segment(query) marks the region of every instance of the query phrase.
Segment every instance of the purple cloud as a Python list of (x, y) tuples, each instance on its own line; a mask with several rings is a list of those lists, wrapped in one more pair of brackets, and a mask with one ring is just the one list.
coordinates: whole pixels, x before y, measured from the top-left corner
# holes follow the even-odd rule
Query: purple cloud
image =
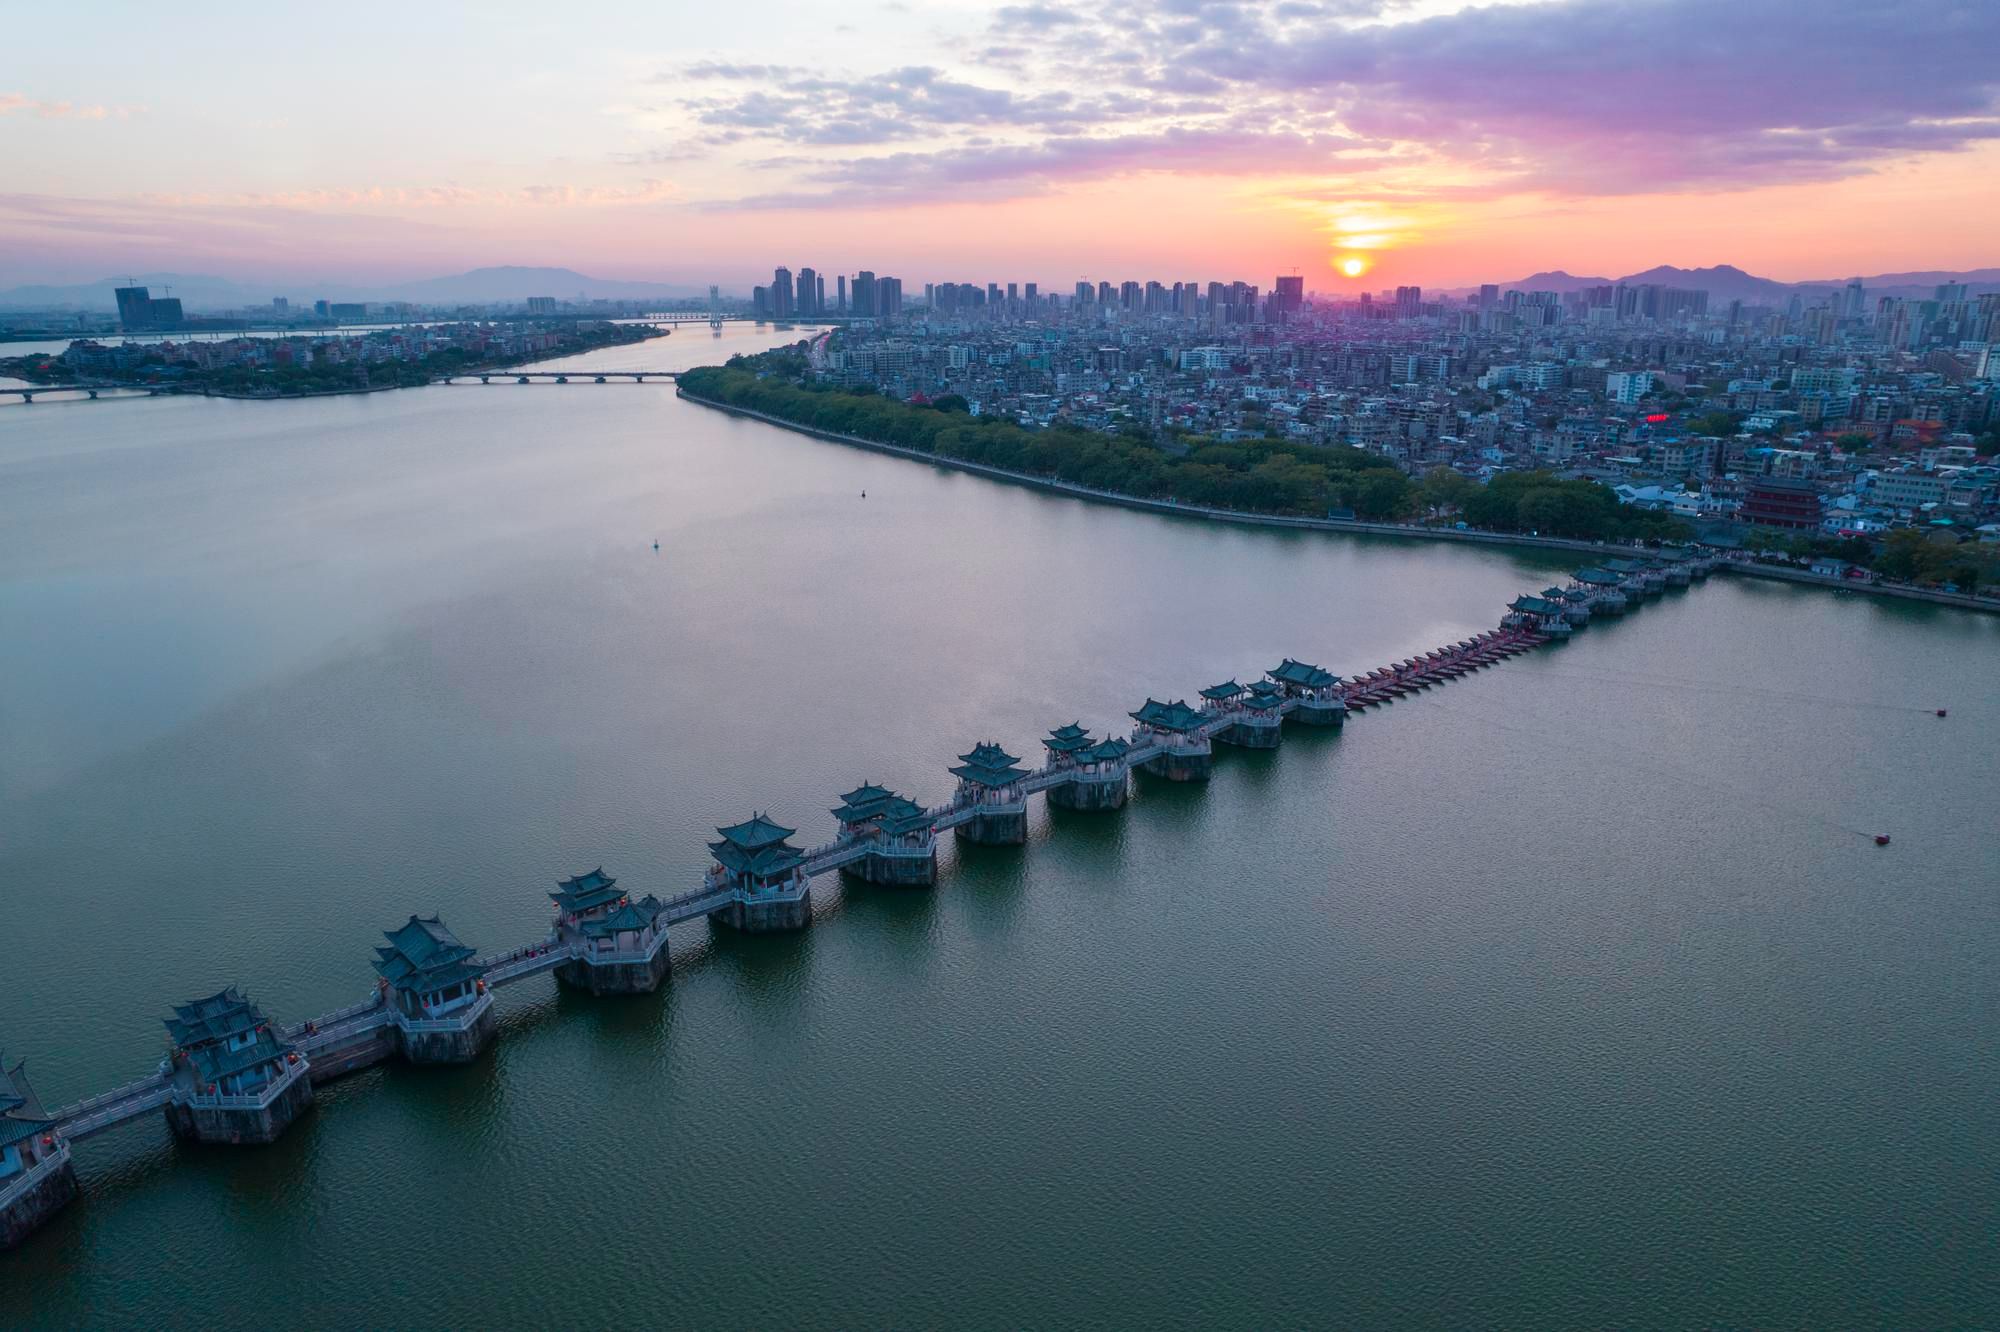
[(824, 162), (791, 178), (829, 186), (829, 196), (769, 195), (756, 201), (826, 204), (854, 185), (903, 192), (973, 188), (992, 195), (1036, 192), (1050, 183), (1153, 169), (1225, 172), (1348, 172), (1356, 163), (1332, 150), (1396, 146), (1402, 161), (1478, 168), (1487, 189), (1535, 189), (1578, 195), (1753, 186), (1849, 176), (1910, 154), (1959, 150), (2000, 136), (2000, 5), (1989, 0), (1758, 0), (1562, 0), (1541, 4), (1495, 4), (1410, 22), (1376, 22), (1402, 0), (1105, 0), (1088, 7), (1012, 3), (993, 12), (988, 35), (1041, 35), (1030, 55), (1011, 45), (981, 55), (1065, 92), (986, 87), (922, 65), (840, 80), (791, 69), (702, 65), (702, 77), (754, 84), (688, 104), (705, 125), (797, 145), (831, 147), (926, 143), (924, 150)]

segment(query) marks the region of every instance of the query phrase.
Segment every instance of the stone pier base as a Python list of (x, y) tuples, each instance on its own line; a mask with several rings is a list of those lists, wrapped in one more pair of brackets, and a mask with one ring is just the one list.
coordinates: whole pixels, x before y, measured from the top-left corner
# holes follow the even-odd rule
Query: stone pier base
[(805, 928), (811, 921), (811, 900), (809, 889), (795, 901), (782, 899), (755, 903), (733, 902), (709, 914), (711, 919), (746, 933), (778, 932)]
[(168, 1103), (164, 1108), (164, 1115), (175, 1136), (185, 1140), (214, 1144), (261, 1144), (273, 1142), (314, 1103), (310, 1074), (300, 1077), (263, 1109), (216, 1108)]
[(395, 1028), (399, 1053), (405, 1061), (416, 1065), (469, 1063), (477, 1059), (497, 1035), (497, 1022), (493, 1008), (489, 1007), (465, 1029), (453, 1031), (405, 1031), (399, 1027)]
[(1274, 718), (1268, 723), (1254, 723), (1239, 722), (1227, 727), (1217, 734), (1216, 739), (1239, 747), (1253, 749), (1274, 749), (1280, 746), (1282, 735), (1281, 719)]
[(887, 886), (929, 887), (935, 885), (937, 874), (936, 852), (934, 848), (927, 853), (916, 855), (904, 854), (896, 855), (872, 852), (861, 860), (844, 868), (847, 874), (869, 884)]
[(1142, 767), (1147, 772), (1174, 782), (1206, 781), (1210, 778), (1212, 766), (1212, 753), (1176, 754), (1169, 752), (1145, 761)]
[(1343, 703), (1333, 702), (1300, 701), (1289, 715), (1301, 724), (1311, 726), (1342, 726), (1347, 716), (1347, 709)]
[(1078, 811), (1116, 810), (1127, 802), (1129, 786), (1128, 773), (1121, 771), (1114, 775), (1097, 777), (1092, 779), (1078, 778), (1070, 782), (1049, 788), (1046, 793), (1048, 802), (1052, 807)]
[(670, 973), (670, 949), (664, 941), (651, 959), (595, 962), (577, 958), (560, 964), (554, 972), (559, 983), (594, 995), (641, 994), (654, 992)]
[(13, 1249), (25, 1241), (29, 1235), (77, 1195), (78, 1189), (73, 1167), (66, 1161), (62, 1166), (0, 1211), (0, 1252)]
[(1024, 845), (1027, 839), (1027, 820), (1025, 804), (1014, 808), (999, 807), (979, 812), (966, 822), (957, 826), (956, 831), (959, 838), (969, 843), (980, 845)]

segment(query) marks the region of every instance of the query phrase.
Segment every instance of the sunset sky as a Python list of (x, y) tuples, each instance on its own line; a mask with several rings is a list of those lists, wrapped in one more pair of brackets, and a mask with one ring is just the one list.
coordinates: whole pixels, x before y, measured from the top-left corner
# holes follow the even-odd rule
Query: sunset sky
[(2000, 4), (1989, 0), (1578, 0), (1463, 6), (1449, 0), (975, 4), (946, 2), (681, 4), (620, 5), (264, 4), (16, 6), (0, 82), (0, 284), (84, 281), (157, 269), (248, 279), (394, 280), (494, 264), (560, 264), (599, 276), (743, 285), (779, 264), (895, 272), (909, 280), (1244, 279), (1299, 270), (1316, 290), (1515, 279), (1546, 267), (1613, 277), (1657, 264), (1735, 264), (1783, 280), (2000, 264)]

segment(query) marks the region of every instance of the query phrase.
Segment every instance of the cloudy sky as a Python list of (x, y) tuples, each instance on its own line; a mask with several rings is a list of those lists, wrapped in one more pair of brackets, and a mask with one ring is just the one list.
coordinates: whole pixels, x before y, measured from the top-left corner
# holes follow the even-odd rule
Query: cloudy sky
[(779, 263), (963, 280), (1200, 279), (1306, 273), (1313, 288), (1505, 280), (1548, 268), (1614, 276), (1660, 263), (1729, 263), (1787, 280), (2000, 262), (2000, 2), (1982, 0), (1547, 0), (1468, 6), (1446, 0), (1103, 0), (1090, 6), (953, 2), (484, 4), (72, 4), (12, 11), (0, 89), (0, 282), (76, 281), (161, 269), (243, 278), (415, 278), (497, 263), (566, 265), (599, 276), (740, 284)]

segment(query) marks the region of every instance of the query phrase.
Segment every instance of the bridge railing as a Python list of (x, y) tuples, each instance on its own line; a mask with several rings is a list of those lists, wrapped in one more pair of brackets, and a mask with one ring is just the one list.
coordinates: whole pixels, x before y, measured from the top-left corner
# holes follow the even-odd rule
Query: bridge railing
[(309, 1066), (305, 1063), (289, 1064), (284, 1073), (254, 1093), (242, 1094), (192, 1094), (185, 1097), (186, 1104), (201, 1109), (243, 1109), (260, 1110), (265, 1108), (289, 1087), (307, 1074)]
[(147, 1092), (127, 1097), (114, 1104), (108, 1105), (76, 1120), (66, 1120), (59, 1123), (58, 1130), (64, 1139), (77, 1140), (126, 1122), (166, 1103), (171, 1098), (172, 1088), (163, 1081), (161, 1085)]
[(0, 1212), (4, 1210), (64, 1167), (70, 1161), (70, 1149), (68, 1143), (59, 1139), (53, 1151), (22, 1174), (0, 1186)]
[(149, 1076), (138, 1079), (107, 1092), (80, 1101), (56, 1111), (50, 1118), (58, 1122), (65, 1122), (89, 1114), (98, 1109), (165, 1086), (167, 1079), (166, 1073), (157, 1072)]
[(352, 1018), (380, 1007), (381, 1002), (379, 994), (371, 993), (369, 997), (360, 1002), (299, 1023), (281, 1030), (285, 1040), (294, 1043), (320, 1033)]

